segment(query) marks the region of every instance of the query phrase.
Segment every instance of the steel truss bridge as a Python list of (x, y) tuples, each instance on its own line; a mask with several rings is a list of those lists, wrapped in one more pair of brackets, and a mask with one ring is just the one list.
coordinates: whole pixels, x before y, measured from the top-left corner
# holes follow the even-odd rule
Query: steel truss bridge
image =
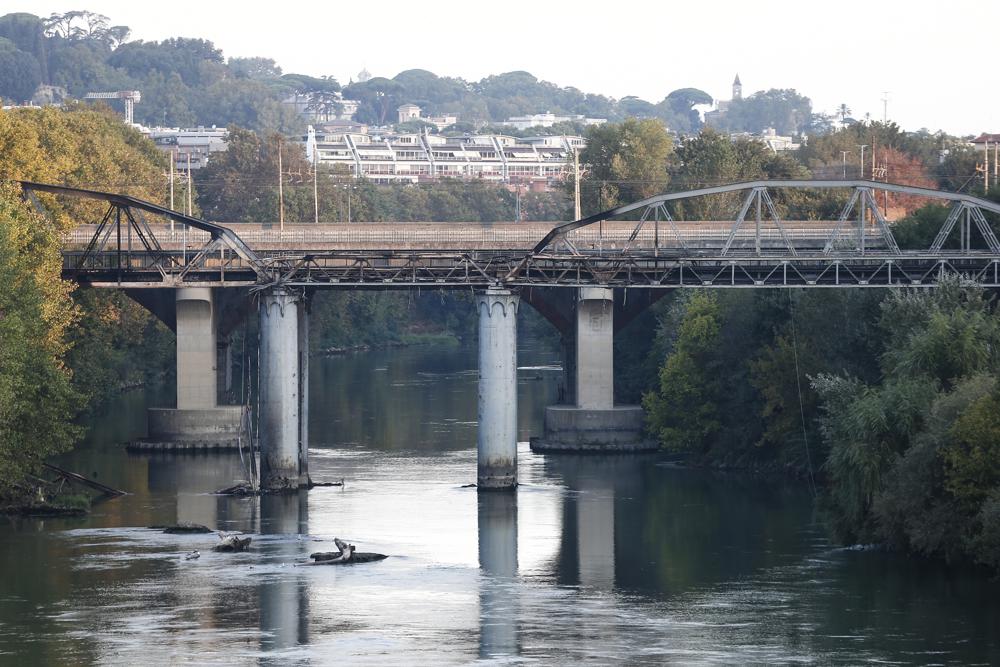
[[(212, 223), (125, 195), (21, 181), (23, 195), (44, 213), (53, 202), (49, 198), (75, 197), (100, 202), (105, 212), (99, 220), (83, 221), (83, 236), (64, 247), (63, 277), (95, 287), (265, 286), (349, 288), (560, 287), (604, 286), (652, 289), (686, 287), (849, 287), (932, 286), (950, 274), (991, 287), (1000, 286), (1000, 246), (987, 217), (1000, 215), (999, 204), (964, 194), (865, 180), (775, 180), (746, 182), (660, 195), (550, 228), (543, 236), (526, 241), (523, 233), (507, 243), (494, 232), (487, 244), (481, 224), (473, 232), (457, 228), (454, 239), (442, 230), (419, 243), (406, 241), (410, 222), (391, 225), (392, 235), (352, 232), (352, 225), (338, 225), (323, 250), (324, 235), (313, 232), (307, 244), (302, 232), (278, 233), (278, 241), (253, 247), (229, 226)], [(950, 211), (929, 249), (901, 250), (875, 199), (876, 190), (920, 197), (950, 205)], [(841, 191), (839, 217), (823, 221), (783, 220), (774, 199), (799, 191)], [(676, 213), (689, 200), (726, 198), (734, 212), (726, 221), (685, 221)], [(615, 221), (630, 214), (638, 220)]]

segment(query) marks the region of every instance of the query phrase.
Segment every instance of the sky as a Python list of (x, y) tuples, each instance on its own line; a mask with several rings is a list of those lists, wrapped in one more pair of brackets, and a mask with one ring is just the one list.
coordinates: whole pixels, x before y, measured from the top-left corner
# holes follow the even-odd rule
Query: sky
[(264, 11), (249, 3), (176, 1), (153, 3), (119, 0), (0, 0), (0, 13), (23, 11), (42, 16), (81, 8), (106, 15), (114, 25), (129, 25), (133, 39), (156, 40), (179, 36), (209, 39), (228, 56), (270, 56), (287, 72), (334, 76), (344, 85), (366, 67), (373, 75), (391, 77), (403, 70), (417, 68), (469, 80), (520, 69), (555, 84), (620, 98), (631, 94), (656, 103), (675, 88), (698, 87), (717, 99), (729, 99), (733, 76), (739, 73), (745, 95), (771, 88), (793, 88), (812, 99), (814, 110), (832, 113), (844, 102), (857, 118), (886, 116), (908, 130), (944, 130), (955, 135), (1000, 132), (1000, 87), (997, 82), (999, 3), (995, 0), (889, 0), (839, 0), (827, 2), (781, 0), (686, 2), (620, 0), (605, 2), (436, 0), (431, 2), (385, 0), (375, 3), (286, 0)]

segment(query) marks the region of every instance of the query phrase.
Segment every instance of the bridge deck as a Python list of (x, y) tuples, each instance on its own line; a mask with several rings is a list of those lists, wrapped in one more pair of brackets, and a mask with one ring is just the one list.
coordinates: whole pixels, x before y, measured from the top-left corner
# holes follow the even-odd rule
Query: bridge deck
[[(278, 224), (219, 223), (233, 231), (255, 251), (365, 251), (373, 249), (407, 251), (456, 251), (507, 250), (527, 252), (552, 230), (552, 222), (448, 223), (406, 222), (381, 222), (383, 223), (287, 224), (282, 232)], [(617, 249), (627, 243), (639, 221), (615, 221), (571, 231), (566, 235), (572, 243), (582, 249)], [(722, 247), (730, 232), (733, 223), (725, 221), (679, 221), (674, 224), (686, 246), (705, 249)], [(782, 221), (782, 228), (798, 248), (821, 248), (836, 226), (836, 221)], [(175, 225), (172, 234), (169, 225), (151, 224), (150, 228), (165, 250), (201, 247), (209, 240), (209, 233)], [(669, 223), (648, 221), (637, 234), (632, 248), (682, 247)], [(82, 250), (94, 236), (97, 225), (81, 225), (65, 235), (66, 250)], [(761, 222), (760, 233), (762, 245), (784, 247), (781, 231), (773, 222)], [(752, 221), (738, 232), (733, 247), (754, 243), (755, 230)], [(870, 224), (866, 229), (866, 243), (874, 248), (881, 244), (881, 238), (876, 228)]]

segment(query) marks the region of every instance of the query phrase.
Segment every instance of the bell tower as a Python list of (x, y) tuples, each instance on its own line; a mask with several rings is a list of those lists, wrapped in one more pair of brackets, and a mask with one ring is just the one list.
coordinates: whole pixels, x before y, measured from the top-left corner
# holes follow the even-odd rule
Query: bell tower
[(737, 100), (742, 99), (742, 86), (738, 73), (733, 81), (732, 88), (732, 99)]

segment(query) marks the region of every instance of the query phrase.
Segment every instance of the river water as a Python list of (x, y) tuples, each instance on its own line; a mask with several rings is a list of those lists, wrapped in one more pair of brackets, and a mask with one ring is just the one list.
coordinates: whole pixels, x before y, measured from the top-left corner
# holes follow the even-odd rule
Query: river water
[[(86, 519), (0, 520), (0, 664), (192, 664), (339, 665), (548, 664), (860, 664), (1000, 664), (1000, 585), (980, 572), (960, 571), (880, 552), (837, 548), (831, 544), (807, 487), (794, 482), (682, 469), (657, 456), (622, 457), (534, 456), (523, 442), (519, 451), (520, 487), (515, 494), (481, 494), (464, 486), (476, 480), (476, 350), (423, 346), (313, 361), (311, 380), (311, 473), (315, 480), (346, 483), (286, 497), (238, 499), (209, 495), (244, 475), (236, 455), (131, 455), (116, 443), (144, 434), (146, 405), (163, 401), (162, 392), (130, 392), (94, 422), (88, 439), (64, 464), (131, 493), (98, 505)], [(539, 432), (543, 407), (555, 399), (559, 371), (555, 351), (529, 344), (519, 354), (520, 439)], [(213, 535), (169, 536), (144, 527), (189, 520), (224, 530), (255, 533), (249, 554), (212, 553)], [(296, 567), (312, 551), (333, 550), (334, 536), (391, 556), (383, 562), (346, 567)], [(202, 555), (194, 561), (182, 557), (194, 549)]]

